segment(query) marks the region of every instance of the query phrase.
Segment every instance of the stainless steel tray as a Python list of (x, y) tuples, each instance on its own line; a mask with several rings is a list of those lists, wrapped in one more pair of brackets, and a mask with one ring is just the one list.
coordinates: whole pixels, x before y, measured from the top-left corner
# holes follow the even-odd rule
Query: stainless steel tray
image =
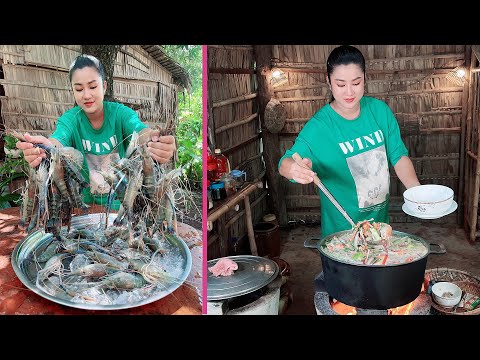
[[(151, 303), (160, 299), (170, 294), (183, 284), (191, 271), (192, 263), (192, 258), (189, 248), (183, 240), (177, 236), (173, 236), (170, 241), (173, 248), (180, 258), (178, 265), (180, 271), (180, 275), (176, 276), (174, 281), (167, 283), (162, 283), (161, 289), (153, 293), (153, 295), (143, 300), (126, 304), (106, 304), (106, 305), (87, 303), (79, 303), (50, 295), (39, 288), (35, 285), (37, 270), (32, 260), (34, 252), (51, 239), (51, 235), (41, 230), (39, 230), (27, 236), (17, 244), (12, 254), (11, 263), (16, 274), (25, 286), (37, 294), (47, 299), (60, 304), (76, 308), (91, 310), (114, 310), (131, 308)], [(105, 221), (105, 214), (99, 213), (72, 217), (71, 226), (71, 230), (78, 229)], [(108, 224), (111, 225), (116, 217), (116, 214), (109, 214)]]

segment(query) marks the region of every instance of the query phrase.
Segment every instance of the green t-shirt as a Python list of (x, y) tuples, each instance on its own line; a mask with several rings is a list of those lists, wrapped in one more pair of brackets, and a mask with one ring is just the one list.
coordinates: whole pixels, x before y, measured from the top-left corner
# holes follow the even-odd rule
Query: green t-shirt
[[(294, 144), (279, 161), (279, 167), (285, 157), (291, 157), (293, 153), (298, 152), (302, 158), (306, 157), (312, 160), (312, 167), (326, 187), (351, 217), (355, 223), (362, 220), (374, 219), (376, 221), (389, 223), (388, 211), (390, 179), (389, 166), (394, 166), (402, 156), (408, 156), (408, 152), (401, 138), (398, 123), (393, 113), (385, 102), (364, 95), (360, 101), (360, 114), (355, 120), (347, 120), (334, 111), (329, 103), (317, 111), (300, 132)], [(351, 225), (347, 221), (323, 193), (319, 189), (321, 205), (321, 217), (322, 237), (343, 230), (351, 229)]]
[(59, 141), (62, 145), (72, 147), (82, 152), (84, 156), (84, 161), (82, 173), (91, 186), (84, 191), (84, 201), (88, 203), (92, 202), (91, 194), (102, 196), (108, 193), (108, 186), (98, 171), (106, 171), (111, 163), (124, 157), (132, 132), (138, 132), (147, 127), (139, 118), (136, 112), (130, 108), (120, 103), (104, 101), (104, 122), (101, 128), (97, 130), (92, 127), (84, 111), (78, 105), (64, 113), (58, 120), (56, 128), (51, 137)]

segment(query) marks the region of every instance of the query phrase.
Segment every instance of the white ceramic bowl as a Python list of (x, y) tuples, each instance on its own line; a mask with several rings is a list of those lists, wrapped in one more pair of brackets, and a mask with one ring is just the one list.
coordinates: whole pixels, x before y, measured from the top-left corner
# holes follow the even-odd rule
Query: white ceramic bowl
[(454, 194), (453, 189), (442, 185), (431, 184), (427, 185), (420, 185), (407, 189), (403, 194), (404, 200), (407, 207), (412, 213), (429, 216), (430, 215), (435, 215), (444, 213), (450, 208), (453, 202)]
[(432, 287), (432, 297), (435, 302), (440, 305), (444, 307), (452, 307), (459, 303), (461, 299), (462, 291), (458, 286), (453, 283), (449, 282), (437, 282)]

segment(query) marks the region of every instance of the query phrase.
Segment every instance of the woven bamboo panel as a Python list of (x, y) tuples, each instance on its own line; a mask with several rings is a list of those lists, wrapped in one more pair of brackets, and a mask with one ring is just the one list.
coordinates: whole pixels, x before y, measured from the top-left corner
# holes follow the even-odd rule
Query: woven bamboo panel
[(173, 83), (172, 76), (169, 72), (149, 56), (148, 52), (137, 45), (123, 45), (121, 51), (118, 52), (114, 68), (114, 77), (132, 79), (141, 79), (161, 82), (166, 85)]
[(218, 45), (220, 46), (208, 46), (208, 68), (253, 68), (253, 46), (245, 47), (237, 46), (233, 47)]
[[(255, 98), (237, 100), (240, 97), (256, 93), (256, 86), (255, 75), (248, 74), (208, 73), (208, 92), (210, 112), (209, 120), (209, 127), (214, 133), (215, 148), (219, 148), (227, 155), (232, 169), (239, 169), (247, 173), (247, 181), (259, 181), (264, 177), (265, 169), (261, 152), (261, 141), (257, 136), (260, 128), (259, 117), (254, 115), (257, 111)], [(253, 69), (253, 47), (239, 46), (208, 46), (208, 69)], [(231, 210), (223, 215), (227, 229), (226, 233), (227, 239), (218, 240), (209, 246), (207, 251), (209, 259), (220, 257), (219, 246), (219, 241), (226, 241), (231, 254), (235, 254), (234, 249), (234, 242), (247, 236), (247, 229), (245, 221), (244, 204), (242, 200), (239, 204), (239, 211)], [(253, 223), (260, 221), (267, 210), (266, 191), (262, 189), (257, 189), (249, 195)], [(209, 237), (218, 233), (217, 221)]]
[[(1, 114), (6, 128), (50, 136), (55, 127), (56, 119), (75, 104), (68, 76), (68, 69), (73, 59), (81, 53), (81, 45), (0, 45), (0, 56), (2, 62), (3, 78), (0, 83), (3, 87), (5, 95), (1, 97)], [(171, 129), (175, 127), (176, 115), (178, 101), (177, 96), (178, 88), (173, 82), (171, 74), (151, 57), (147, 51), (136, 45), (125, 45), (117, 56), (113, 83), (115, 99), (133, 108), (147, 124)]]
[(34, 65), (59, 69), (68, 70), (71, 63), (76, 56), (80, 55), (81, 51), (81, 45), (23, 45), (25, 54), (25, 64), (29, 64)]
[(0, 45), (0, 58), (1, 62), (7, 64), (7, 63), (12, 64), (24, 64), (24, 59), (25, 61), (23, 46), (21, 45)]

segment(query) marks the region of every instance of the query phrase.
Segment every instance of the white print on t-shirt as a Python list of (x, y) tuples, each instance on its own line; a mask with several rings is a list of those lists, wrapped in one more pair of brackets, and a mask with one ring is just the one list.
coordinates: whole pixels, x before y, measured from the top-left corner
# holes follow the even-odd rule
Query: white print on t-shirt
[(116, 135), (112, 135), (109, 139), (110, 144), (106, 142), (98, 143), (85, 139), (81, 139), (83, 148), (86, 153), (94, 153), (98, 154), (109, 153), (115, 148), (117, 144), (117, 140)]
[(375, 148), (379, 144), (384, 142), (384, 136), (382, 130), (378, 130), (374, 132), (367, 135), (362, 136), (355, 139), (344, 142), (339, 144), (340, 147), (344, 154), (353, 153), (359, 150), (363, 150), (370, 147), (375, 146)]
[(345, 159), (349, 168), (354, 180), (356, 187), (359, 209), (367, 208), (385, 202), (389, 189), (389, 184), (390, 180), (385, 145), (376, 148)]

